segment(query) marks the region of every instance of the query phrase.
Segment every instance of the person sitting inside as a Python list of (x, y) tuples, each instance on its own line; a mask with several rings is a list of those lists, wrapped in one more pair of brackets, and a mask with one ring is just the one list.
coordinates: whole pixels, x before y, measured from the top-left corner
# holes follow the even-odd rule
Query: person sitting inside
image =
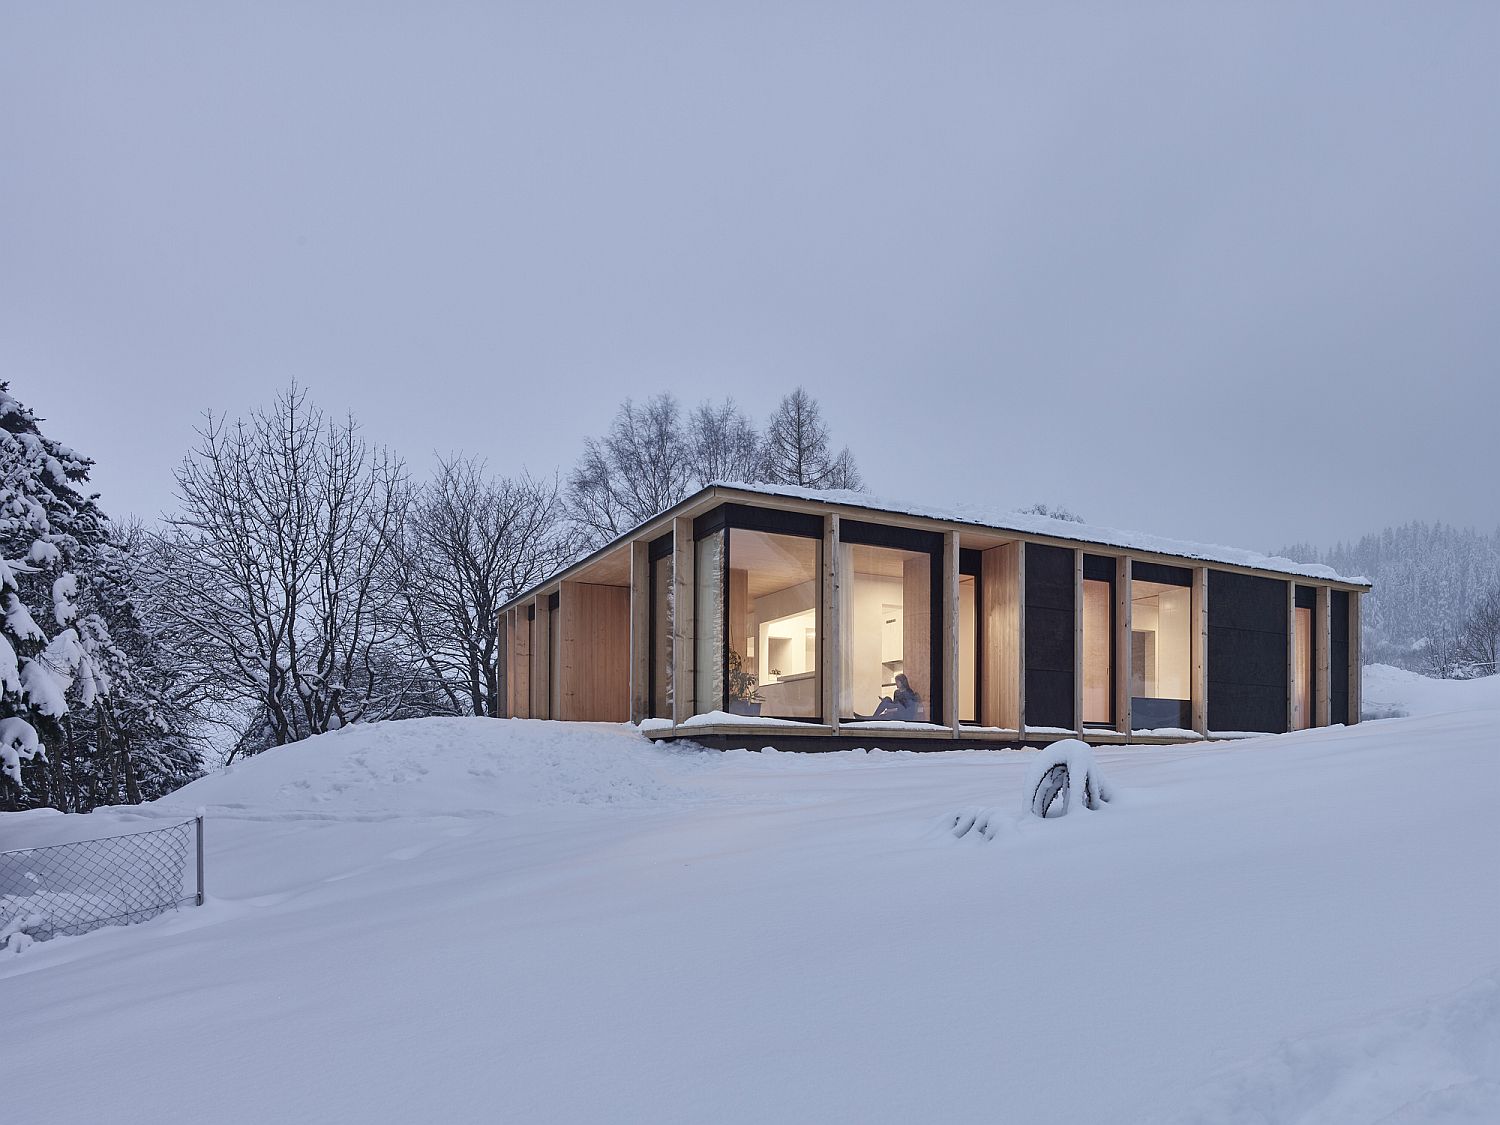
[(898, 673), (895, 678), (895, 690), (892, 697), (882, 697), (873, 714), (867, 717), (856, 715), (856, 719), (862, 718), (907, 721), (919, 721), (920, 697), (911, 687), (907, 676), (903, 673)]

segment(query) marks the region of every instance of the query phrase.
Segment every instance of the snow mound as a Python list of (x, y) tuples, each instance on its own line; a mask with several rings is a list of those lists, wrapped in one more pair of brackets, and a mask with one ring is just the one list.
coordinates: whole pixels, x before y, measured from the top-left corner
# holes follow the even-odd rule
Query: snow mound
[(1038, 752), (1028, 766), (1022, 788), (1022, 813), (1044, 818), (1058, 817), (1083, 809), (1092, 810), (1113, 799), (1114, 792), (1097, 765), (1092, 748), (1077, 738), (1059, 740)]
[(1362, 681), (1362, 710), (1365, 718), (1390, 718), (1494, 710), (1500, 711), (1500, 674), (1473, 680), (1442, 680), (1385, 664), (1376, 664), (1364, 667)]
[(1201, 1091), (1176, 1121), (1226, 1123), (1354, 1121), (1409, 1125), (1439, 1121), (1493, 1123), (1500, 1117), (1500, 973), (1493, 973), (1454, 994), (1375, 1020), (1325, 1034), (1287, 1041), (1268, 1056), (1244, 1063)]
[(507, 814), (547, 806), (634, 806), (680, 800), (684, 794), (670, 780), (685, 752), (658, 748), (627, 726), (472, 718), (432, 718), (352, 726), (268, 751), (195, 781), (157, 804), (165, 808), (205, 806), (211, 812), (260, 813), (269, 819), (380, 819), (386, 816)]

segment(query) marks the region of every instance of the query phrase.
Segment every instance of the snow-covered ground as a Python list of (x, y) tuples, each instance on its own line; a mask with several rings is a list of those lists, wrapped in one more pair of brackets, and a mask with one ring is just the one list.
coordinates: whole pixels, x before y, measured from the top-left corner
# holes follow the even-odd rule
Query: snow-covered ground
[[(518, 721), (432, 720), (350, 729), (258, 757), (142, 810), (0, 817), (0, 850), (134, 828), (208, 807), (209, 904), (139, 925), (46, 942), (0, 960), (6, 1121), (191, 1121), (821, 1122), (1006, 1121), (1401, 1122), (1500, 1121), (1500, 685), (1431, 685), (1375, 671), (1364, 693), (1413, 717), (1218, 745), (1099, 752), (1118, 797), (1104, 809), (1046, 821), (1022, 817), (1020, 791), (1031, 754), (1011, 752), (786, 754), (655, 748), (627, 729)], [(954, 838), (953, 817), (979, 809), (993, 830)]]

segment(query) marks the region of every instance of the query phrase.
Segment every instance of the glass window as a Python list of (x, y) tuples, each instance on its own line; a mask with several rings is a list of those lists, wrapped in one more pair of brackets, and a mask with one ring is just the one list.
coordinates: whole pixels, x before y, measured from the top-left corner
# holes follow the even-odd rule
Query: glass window
[(673, 698), (673, 579), (672, 556), (667, 552), (654, 559), (651, 564), (651, 654), (651, 716), (661, 718), (672, 718)]
[(695, 545), (695, 713), (702, 714), (725, 709), (725, 653), (723, 632), (724, 614), (724, 531), (717, 531), (699, 538)]
[(1313, 725), (1313, 670), (1314, 660), (1313, 611), (1312, 607), (1296, 606), (1295, 610), (1294, 663), (1293, 730), (1307, 729)]
[(1191, 587), (1134, 580), (1131, 585), (1131, 723), (1134, 729), (1191, 728)]
[(931, 721), (935, 658), (932, 640), (933, 606), (932, 590), (933, 558), (929, 553), (882, 547), (841, 543), (840, 615), (842, 654), (839, 705), (843, 718)]
[(979, 658), (980, 651), (979, 634), (979, 600), (977, 575), (965, 573), (959, 576), (959, 685), (958, 714), (960, 723), (977, 724), (979, 720), (978, 708)]
[(729, 533), (727, 643), (724, 685), (727, 696), (725, 709), (735, 714), (816, 720), (821, 714), (821, 679), (819, 675), (819, 598), (821, 541), (805, 537), (733, 528)]
[(1113, 583), (1106, 580), (1085, 578), (1083, 582), (1082, 618), (1083, 640), (1082, 666), (1083, 670), (1083, 723), (1091, 725), (1114, 726), (1114, 716), (1113, 631)]

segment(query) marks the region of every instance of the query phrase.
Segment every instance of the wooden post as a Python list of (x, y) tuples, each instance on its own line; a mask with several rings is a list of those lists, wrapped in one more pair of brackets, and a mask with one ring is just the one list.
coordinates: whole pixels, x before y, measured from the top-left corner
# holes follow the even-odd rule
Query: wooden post
[(1287, 730), (1296, 730), (1296, 714), (1298, 714), (1298, 583), (1290, 579), (1287, 583)]
[(1349, 611), (1349, 669), (1347, 722), (1352, 726), (1360, 721), (1362, 706), (1362, 655), (1361, 650), (1362, 632), (1360, 620), (1361, 593), (1351, 590), (1348, 595)]
[(1078, 737), (1082, 738), (1084, 733), (1084, 606), (1084, 553), (1082, 548), (1074, 548), (1074, 593), (1073, 597), (1074, 613), (1074, 717), (1073, 726)]
[(840, 695), (842, 671), (842, 631), (846, 626), (840, 615), (841, 583), (846, 579), (842, 574), (839, 516), (830, 512), (824, 518), (823, 551), (821, 582), (821, 620), (819, 624), (819, 658), (821, 662), (821, 718), (836, 734), (840, 726)]
[(530, 603), (515, 606), (512, 610), (512, 677), (512, 716), (522, 718), (531, 718), (530, 674), (531, 668), (530, 638), (533, 632), (529, 618)]
[(1331, 715), (1331, 661), (1330, 650), (1331, 628), (1331, 588), (1321, 585), (1316, 588), (1316, 598), (1314, 614), (1314, 644), (1315, 662), (1314, 697), (1315, 701), (1313, 725), (1324, 727), (1330, 725)]
[(531, 693), (530, 717), (543, 719), (556, 718), (551, 713), (551, 679), (550, 622), (547, 597), (539, 594), (532, 599), (533, 606), (530, 685)]
[(1131, 709), (1131, 688), (1132, 666), (1131, 574), (1129, 557), (1121, 556), (1116, 559), (1115, 590), (1116, 602), (1115, 701), (1116, 730), (1128, 740), (1132, 728)]
[(951, 728), (955, 737), (959, 735), (959, 658), (959, 586), (960, 544), (958, 531), (949, 531), (944, 534), (942, 630), (943, 642), (942, 666), (944, 706), (945, 716), (941, 719), (934, 717), (935, 722), (940, 721)]
[(673, 520), (673, 656), (673, 723), (680, 723), (695, 714), (695, 654), (694, 567), (695, 560), (693, 523), (691, 519), (680, 517)]
[(1207, 737), (1208, 729), (1208, 568), (1198, 567), (1194, 569), (1191, 601), (1191, 614), (1193, 623), (1192, 642), (1192, 668), (1191, 701), (1193, 728), (1201, 736)]
[(643, 540), (631, 543), (630, 574), (629, 692), (631, 722), (638, 723), (649, 716), (651, 707), (649, 695), (650, 674), (649, 663), (649, 651), (651, 620), (649, 544)]

